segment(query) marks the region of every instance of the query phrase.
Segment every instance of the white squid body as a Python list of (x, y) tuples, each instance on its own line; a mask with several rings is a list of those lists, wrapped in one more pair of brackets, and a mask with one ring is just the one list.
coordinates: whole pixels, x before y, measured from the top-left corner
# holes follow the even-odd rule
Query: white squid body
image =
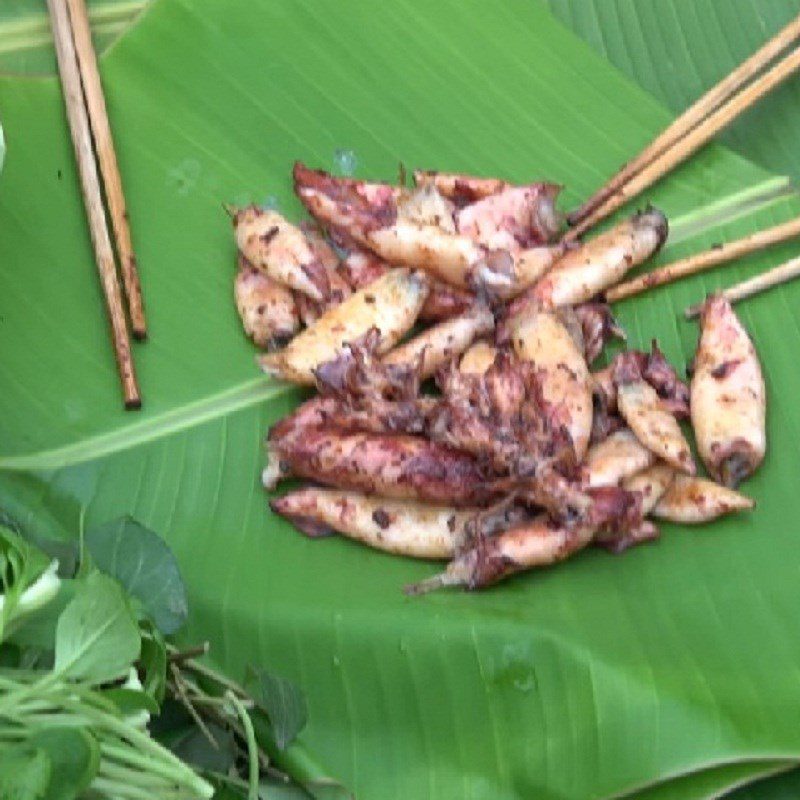
[(716, 294), (707, 300), (701, 316), (701, 333), (695, 358), (691, 386), (691, 417), (700, 456), (711, 475), (728, 486), (735, 486), (754, 471), (763, 460), (766, 449), (766, 394), (763, 376), (754, 346), (728, 301)]
[(693, 524), (708, 522), (726, 514), (742, 510), (748, 510), (754, 507), (754, 501), (734, 490), (703, 478), (691, 477), (677, 474), (669, 487), (656, 504), (652, 512), (654, 516), (674, 522)]
[(383, 359), (384, 363), (393, 364), (417, 364), (421, 359), (420, 377), (427, 378), (434, 374), (436, 370), (464, 352), (477, 337), (490, 333), (494, 328), (494, 318), (490, 310), (484, 306), (476, 306), (464, 314), (431, 327), (416, 337), (390, 351)]
[[(411, 191), (385, 185), (360, 182), (347, 188), (368, 203), (376, 202), (375, 219), (370, 219), (367, 210), (354, 216), (346, 202), (326, 194), (326, 189), (301, 178), (296, 187), (299, 197), (313, 215), (324, 224), (346, 231), (349, 236), (391, 264), (423, 269), (437, 279), (459, 288), (482, 287), (501, 298), (510, 298), (527, 288), (547, 271), (564, 250), (563, 245), (541, 246), (522, 249), (513, 237), (500, 227), (499, 211), (511, 211), (522, 225), (527, 210), (530, 225), (547, 225), (555, 214), (547, 197), (543, 203), (533, 202), (540, 192), (529, 187), (509, 187), (508, 197), (488, 196), (479, 201), (471, 212), (469, 206), (459, 210), (429, 182)], [(396, 207), (396, 219), (385, 223), (380, 218), (380, 204)], [(508, 246), (496, 250), (483, 243), (490, 242), (494, 245), (502, 243)], [(329, 176), (323, 180), (332, 186), (338, 182)], [(463, 232), (457, 225), (463, 215)]]
[(544, 399), (558, 410), (559, 419), (566, 427), (570, 434), (577, 459), (582, 460), (587, 451), (591, 431), (593, 410), (592, 399), (592, 380), (584, 358), (570, 333), (555, 314), (546, 311), (532, 310), (513, 320), (511, 332), (514, 350), (519, 357), (533, 362), (539, 371)]
[(497, 354), (497, 348), (489, 342), (485, 341), (477, 341), (463, 354), (459, 366), (460, 372), (467, 374), (483, 375), (494, 364)]
[(510, 184), (501, 179), (480, 177), (456, 173), (450, 173), (434, 171), (414, 170), (413, 176), (415, 183), (418, 187), (433, 185), (444, 197), (453, 198), (467, 195), (471, 198), (480, 199), (500, 192), (507, 188)]
[(619, 485), (621, 481), (635, 475), (654, 464), (656, 458), (651, 451), (642, 445), (634, 434), (629, 430), (620, 430), (610, 435), (606, 439), (591, 447), (588, 451), (583, 469), (585, 485), (592, 488)]
[(422, 559), (442, 559), (451, 558), (464, 537), (466, 524), (479, 513), (480, 509), (458, 509), (409, 501), (395, 500), (332, 489), (307, 488), (290, 493), (272, 501), (272, 509), (304, 528), (321, 534), (327, 528), (379, 550)]
[(665, 464), (656, 464), (628, 478), (622, 484), (626, 490), (638, 492), (642, 498), (641, 512), (643, 516), (649, 515), (675, 479), (675, 469)]
[(621, 384), (617, 390), (617, 405), (620, 413), (641, 443), (657, 456), (672, 466), (691, 475), (695, 474), (696, 470), (689, 446), (675, 417), (663, 405), (656, 391), (649, 383), (641, 379)]
[(265, 372), (288, 381), (310, 385), (314, 383), (314, 370), (323, 363), (332, 360), (344, 345), (358, 339), (374, 327), (378, 329), (380, 336), (377, 352), (384, 353), (391, 349), (413, 326), (428, 292), (428, 283), (424, 274), (396, 268), (390, 271), (367, 287), (353, 294), (339, 305), (329, 310), (310, 327), (300, 333), (282, 351), (261, 356), (259, 362)]
[(234, 296), (237, 309), (246, 333), (258, 346), (263, 347), (290, 339), (299, 330), (299, 320), (294, 298), (289, 289), (253, 267), (241, 257), (240, 266), (234, 281)]
[(564, 255), (550, 272), (537, 283), (532, 292), (532, 299), (544, 306), (555, 307), (574, 305), (588, 301), (599, 293), (620, 281), (630, 269), (648, 259), (662, 246), (668, 235), (668, 223), (663, 213), (654, 208), (636, 215), (592, 239)]
[(309, 270), (315, 268), (324, 270), (313, 247), (299, 228), (291, 224), (277, 212), (250, 206), (237, 211), (234, 220), (235, 237), (237, 246), (250, 263), (278, 282), (304, 294), (316, 301), (324, 300), (324, 296), (320, 286), (309, 276)]

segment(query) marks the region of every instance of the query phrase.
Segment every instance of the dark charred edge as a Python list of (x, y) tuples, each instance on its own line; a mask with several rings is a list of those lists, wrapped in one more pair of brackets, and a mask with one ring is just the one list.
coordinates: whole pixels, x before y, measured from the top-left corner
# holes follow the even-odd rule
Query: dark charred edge
[(655, 255), (661, 249), (668, 239), (669, 233), (669, 222), (667, 216), (660, 210), (650, 204), (648, 204), (643, 211), (639, 211), (634, 215), (632, 220), (635, 224), (646, 220), (648, 224), (653, 225), (657, 236), (657, 244), (652, 254)]
[(645, 521), (638, 530), (634, 530), (628, 533), (607, 535), (594, 539), (593, 544), (612, 555), (619, 555), (636, 545), (655, 543), (660, 537), (660, 531), (657, 526)]
[(552, 183), (541, 183), (540, 188), (540, 199), (533, 213), (534, 221), (533, 227), (541, 238), (541, 244), (554, 243), (565, 228), (566, 215), (558, 209), (556, 205), (558, 197), (563, 190), (563, 185)]
[(138, 410), (142, 409), (142, 401), (140, 397), (130, 398), (125, 401), (125, 409), (129, 411)]
[(459, 289), (440, 282), (434, 282), (431, 286), (427, 297), (424, 302), (419, 314), (419, 319), (423, 321), (434, 322), (446, 321), (469, 311), (475, 305), (480, 301), (475, 294), (466, 290)]
[(319, 259), (315, 259), (312, 263), (302, 265), (301, 269), (304, 274), (320, 294), (323, 302), (328, 301), (331, 297), (331, 282), (327, 271)]
[(270, 501), (269, 506), (273, 512), (283, 517), (309, 538), (325, 538), (336, 534), (336, 531), (328, 525), (317, 520), (310, 516), (286, 511), (281, 509), (281, 501), (285, 498), (277, 498)]
[(732, 449), (738, 445), (739, 449), (735, 450), (721, 460), (719, 464), (718, 471), (720, 480), (724, 486), (735, 490), (753, 471), (753, 461), (749, 446), (745, 448), (743, 443), (739, 443), (733, 442)]

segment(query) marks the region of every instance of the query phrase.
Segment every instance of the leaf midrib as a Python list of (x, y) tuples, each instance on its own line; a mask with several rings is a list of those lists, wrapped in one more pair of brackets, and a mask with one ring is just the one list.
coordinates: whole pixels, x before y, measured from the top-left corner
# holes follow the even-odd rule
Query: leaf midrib
[(131, 424), (123, 428), (94, 435), (74, 443), (51, 449), (0, 458), (0, 470), (19, 471), (57, 469), (81, 463), (125, 450), (219, 418), (240, 410), (288, 393), (293, 387), (288, 384), (274, 382), (264, 377), (257, 377), (210, 396), (164, 412), (158, 415)]
[[(96, 459), (165, 437), (282, 395), (292, 389), (288, 385), (265, 381), (261, 376), (237, 384), (219, 392), (110, 431), (106, 431), (66, 445), (0, 458), (0, 470), (18, 471), (58, 469)], [(757, 183), (708, 203), (688, 213), (672, 219), (670, 242), (673, 246), (751, 213), (756, 213), (791, 195), (800, 196), (791, 186), (789, 177), (769, 175)], [(104, 23), (128, 17), (138, 24), (143, 8), (155, 5), (155, 0), (128, 0), (120, 3), (108, 3), (93, 7), (90, 15), (94, 23)], [(28, 36), (49, 30), (47, 14), (34, 14), (0, 24), (0, 50), (5, 40)], [(133, 26), (129, 26), (113, 44), (118, 44)]]

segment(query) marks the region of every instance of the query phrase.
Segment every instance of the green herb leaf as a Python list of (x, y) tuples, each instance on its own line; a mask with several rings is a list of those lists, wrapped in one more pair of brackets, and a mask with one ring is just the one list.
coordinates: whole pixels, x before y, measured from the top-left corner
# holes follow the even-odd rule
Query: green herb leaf
[(58, 620), (62, 612), (75, 596), (75, 581), (62, 579), (56, 596), (47, 604), (25, 616), (23, 625), (16, 626), (13, 632), (9, 632), (6, 640), (22, 647), (34, 647), (43, 651), (53, 651), (55, 644), (55, 633)]
[(22, 594), (45, 572), (51, 560), (40, 550), (25, 540), (19, 533), (4, 525), (0, 525), (0, 591), (2, 591), (0, 621), (0, 639), (2, 639), (7, 627), (17, 614), (25, 612), (18, 608)]
[(65, 727), (55, 727), (38, 731), (30, 738), (30, 745), (45, 752), (52, 767), (50, 779), (44, 796), (45, 800), (72, 800), (80, 795), (89, 785), (97, 773), (100, 762), (100, 752), (97, 740), (84, 729)]
[(187, 763), (199, 769), (222, 773), (227, 773), (236, 760), (236, 744), (231, 731), (225, 729), (214, 723), (208, 723), (207, 728), (219, 746), (215, 748), (199, 728), (194, 727), (172, 747), (174, 753)]
[(51, 773), (51, 763), (46, 753), (41, 749), (36, 749), (28, 747), (7, 747), (0, 750), (0, 797), (4, 800), (38, 800), (45, 797), (46, 792)]
[(97, 567), (102, 571), (118, 580), (133, 597), (137, 598), (156, 625), (166, 635), (174, 634), (184, 623), (188, 613), (186, 592), (176, 560), (170, 549), (159, 536), (130, 517), (121, 517), (108, 523), (88, 530), (85, 536), (86, 546)]
[(133, 613), (120, 585), (112, 579), (100, 573), (93, 572), (77, 586), (75, 597), (64, 610), (57, 622), (55, 648), (55, 671), (63, 676), (88, 680), (94, 683), (101, 683), (125, 675), (138, 655), (140, 648), (140, 635)]
[(166, 643), (160, 631), (148, 622), (144, 622), (141, 641), (141, 651), (138, 666), (143, 674), (141, 678), (144, 690), (161, 706), (166, 690), (166, 672), (167, 662)]
[(247, 687), (251, 692), (254, 700), (268, 714), (276, 744), (282, 750), (293, 741), (307, 721), (307, 706), (301, 690), (291, 681), (268, 671), (251, 667), (248, 671)]
[(113, 703), (125, 717), (143, 711), (153, 714), (159, 713), (159, 707), (155, 700), (147, 692), (134, 689), (126, 688), (114, 688), (103, 691), (102, 695)]

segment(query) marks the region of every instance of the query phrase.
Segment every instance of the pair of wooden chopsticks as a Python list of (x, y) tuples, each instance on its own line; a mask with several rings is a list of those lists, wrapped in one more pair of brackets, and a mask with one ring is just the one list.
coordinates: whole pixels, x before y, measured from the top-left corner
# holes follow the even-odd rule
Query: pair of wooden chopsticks
[(96, 152), (115, 240), (132, 332), (137, 339), (146, 339), (147, 331), (136, 261), (133, 251), (125, 201), (95, 53), (92, 44), (91, 33), (85, 0), (47, 0), (63, 93), (97, 265), (108, 311), (116, 360), (126, 409), (141, 408), (141, 396), (134, 367), (122, 293), (119, 283), (95, 157)]
[[(800, 14), (725, 78), (711, 89), (671, 124), (636, 157), (625, 165), (602, 187), (567, 217), (572, 227), (565, 238), (571, 241), (579, 236), (650, 186), (704, 145), (717, 133), (757, 101), (800, 68), (800, 46), (792, 47), (800, 38)], [(610, 303), (644, 291), (717, 266), (769, 246), (800, 236), (800, 217), (771, 228), (673, 263), (614, 287), (605, 294)], [(800, 275), (800, 259), (795, 259), (723, 292), (733, 302)], [(700, 306), (696, 305), (686, 310), (687, 317), (697, 316)]]

